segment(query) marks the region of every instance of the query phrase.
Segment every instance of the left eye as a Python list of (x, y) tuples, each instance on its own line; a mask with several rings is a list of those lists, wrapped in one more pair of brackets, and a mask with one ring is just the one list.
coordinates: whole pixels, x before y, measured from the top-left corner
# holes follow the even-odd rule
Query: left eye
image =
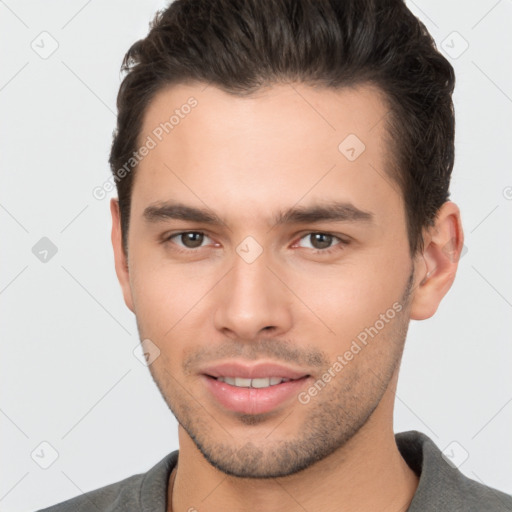
[(343, 240), (333, 235), (319, 232), (320, 233), (310, 233), (300, 239), (301, 240), (310, 240), (310, 244), (308, 248), (311, 248), (317, 250), (324, 251), (331, 248), (334, 241), (338, 241), (343, 243)]

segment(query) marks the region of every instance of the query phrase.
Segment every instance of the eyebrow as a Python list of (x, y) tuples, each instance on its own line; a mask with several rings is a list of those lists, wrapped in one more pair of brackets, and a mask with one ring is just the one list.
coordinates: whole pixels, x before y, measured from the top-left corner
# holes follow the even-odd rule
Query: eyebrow
[[(373, 223), (374, 213), (362, 210), (347, 202), (331, 201), (330, 202), (308, 206), (296, 206), (284, 211), (280, 211), (272, 218), (271, 223), (273, 227), (278, 225), (326, 222), (356, 222)], [(214, 225), (226, 224), (217, 214), (206, 208), (198, 208), (171, 201), (153, 203), (144, 209), (143, 218), (151, 224), (170, 219), (188, 221)]]

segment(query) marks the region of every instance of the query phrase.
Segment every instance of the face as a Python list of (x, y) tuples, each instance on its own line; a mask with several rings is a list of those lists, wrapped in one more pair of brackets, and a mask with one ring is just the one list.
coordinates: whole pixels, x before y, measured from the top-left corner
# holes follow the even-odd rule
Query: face
[[(147, 109), (140, 144), (151, 139), (156, 143), (138, 165), (133, 186), (126, 271), (118, 270), (127, 305), (135, 313), (140, 336), (150, 356), (152, 376), (187, 437), (212, 465), (228, 474), (245, 477), (273, 477), (293, 474), (337, 451), (369, 422), (397, 373), (411, 311), (411, 292), (416, 284), (415, 261), (410, 258), (403, 198), (387, 173), (385, 131), (386, 104), (371, 86), (335, 91), (299, 85), (278, 85), (250, 97), (238, 98), (205, 84), (175, 86), (159, 93)], [(122, 261), (118, 228), (114, 226), (117, 260)], [(172, 128), (161, 127), (178, 108)], [(119, 222), (117, 210), (113, 207), (114, 225)]]

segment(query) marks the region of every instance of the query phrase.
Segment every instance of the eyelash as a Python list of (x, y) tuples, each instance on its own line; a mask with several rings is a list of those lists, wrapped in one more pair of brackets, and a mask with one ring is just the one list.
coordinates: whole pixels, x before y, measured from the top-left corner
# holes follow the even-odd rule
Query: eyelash
[[(345, 246), (349, 245), (349, 241), (343, 239), (337, 236), (330, 233), (319, 231), (309, 232), (300, 237), (299, 241), (307, 237), (312, 235), (319, 234), (330, 236), (334, 239), (339, 241), (339, 243), (330, 247), (326, 249), (311, 249), (313, 252), (313, 254), (330, 254), (336, 251), (343, 250)], [(178, 232), (165, 237), (162, 243), (166, 243), (171, 242), (172, 244), (172, 239), (181, 236), (181, 235), (193, 233), (194, 234), (200, 234), (208, 237), (208, 235), (201, 231), (184, 231)], [(200, 247), (193, 249), (185, 249), (178, 245), (174, 244), (176, 246), (175, 250), (180, 253), (190, 254), (204, 247)]]

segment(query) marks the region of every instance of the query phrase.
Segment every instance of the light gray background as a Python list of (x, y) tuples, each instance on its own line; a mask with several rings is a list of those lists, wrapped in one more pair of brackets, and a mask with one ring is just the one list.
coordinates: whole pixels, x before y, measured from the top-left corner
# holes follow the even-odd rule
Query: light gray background
[[(27, 511), (46, 506), (148, 469), (178, 445), (176, 423), (152, 381), (148, 370), (133, 354), (138, 340), (134, 315), (125, 307), (114, 270), (110, 236), (109, 199), (95, 200), (91, 191), (110, 176), (107, 161), (115, 119), (115, 99), (120, 81), (119, 67), (124, 53), (134, 41), (146, 35), (151, 17), (166, 1), (0, 1), (1, 59), (0, 73), (1, 135), (1, 171), (0, 202), (2, 262), (0, 266), (1, 344), (1, 386), (0, 417), (2, 460), (0, 467), (0, 511)], [(455, 95), (457, 133), (452, 198), (461, 208), (467, 251), (461, 260), (455, 283), (432, 320), (411, 323), (396, 400), (395, 431), (416, 429), (427, 433), (469, 477), (512, 494), (512, 379), (511, 375), (512, 279), (512, 173), (512, 70), (511, 0), (462, 1), (418, 0), (406, 3), (425, 24), (456, 69), (457, 83)], [(31, 250), (42, 237), (48, 237), (59, 251), (43, 263)], [(59, 456), (46, 470), (39, 466), (51, 464), (54, 449)], [(57, 43), (58, 47), (52, 55), (44, 55)]]

